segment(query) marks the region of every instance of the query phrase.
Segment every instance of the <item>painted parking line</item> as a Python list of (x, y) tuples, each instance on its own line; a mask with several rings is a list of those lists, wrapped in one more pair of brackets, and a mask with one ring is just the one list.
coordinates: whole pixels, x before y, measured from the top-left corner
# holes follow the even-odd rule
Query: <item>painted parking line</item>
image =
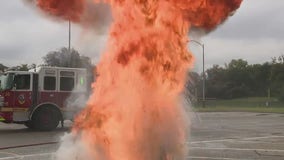
[(241, 159), (231, 158), (217, 157), (203, 157), (193, 156), (189, 156), (186, 158), (195, 159), (199, 159), (214, 160), (249, 160), (247, 159)]
[(233, 141), (239, 141), (254, 140), (262, 139), (277, 138), (284, 138), (284, 136), (263, 136), (261, 137), (255, 137), (239, 138), (234, 138), (220, 139), (212, 140), (200, 141), (186, 142), (190, 144), (206, 143), (218, 142)]
[(254, 140), (263, 139), (276, 138), (284, 138), (284, 136), (265, 136), (261, 137), (252, 137), (240, 139), (243, 140)]
[(283, 152), (284, 154), (284, 150), (272, 149), (263, 149), (251, 148), (253, 149), (247, 148), (219, 148), (203, 147), (190, 147), (190, 149), (194, 149), (209, 150), (225, 150), (240, 151), (254, 151), (269, 152)]
[(0, 158), (0, 160), (4, 160), (17, 159), (21, 159), (31, 157), (36, 157), (45, 156), (49, 156), (50, 155), (51, 156), (55, 154), (56, 153), (39, 153), (37, 154), (33, 154), (21, 155), (17, 155), (13, 156), (5, 157)]
[(1, 154), (17, 157), (15, 156), (19, 156), (19, 155), (15, 153), (9, 152), (0, 151), (0, 155)]
[(232, 138), (228, 139), (219, 139), (213, 140), (199, 141), (188, 142), (186, 143), (193, 144), (206, 143), (217, 142), (230, 141), (237, 140), (235, 139)]

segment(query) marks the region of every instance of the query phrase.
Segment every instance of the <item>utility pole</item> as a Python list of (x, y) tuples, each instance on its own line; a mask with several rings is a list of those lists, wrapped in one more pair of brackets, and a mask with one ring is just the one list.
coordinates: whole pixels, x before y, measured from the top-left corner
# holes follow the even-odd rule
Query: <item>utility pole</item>
[(204, 44), (202, 44), (203, 56), (203, 88), (202, 86), (203, 90), (203, 101), (202, 106), (205, 107), (205, 77), (206, 79), (205, 74), (205, 61), (204, 52), (205, 52), (204, 48)]
[(71, 21), (69, 19), (69, 37), (68, 41), (69, 39), (68, 47), (68, 51), (70, 54), (71, 50)]
[(205, 107), (205, 77), (206, 79), (205, 74), (205, 54), (204, 56), (205, 52), (205, 45), (195, 40), (190, 40), (190, 42), (193, 42), (197, 44), (202, 47), (202, 67), (203, 65), (202, 70), (202, 81), (203, 79), (202, 83), (203, 81), (202, 86), (202, 107)]

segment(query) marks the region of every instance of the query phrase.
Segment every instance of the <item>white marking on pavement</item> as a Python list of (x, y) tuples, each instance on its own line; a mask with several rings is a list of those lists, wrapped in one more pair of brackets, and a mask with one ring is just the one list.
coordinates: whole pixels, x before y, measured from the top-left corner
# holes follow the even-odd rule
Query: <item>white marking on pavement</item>
[[(188, 158), (199, 159), (214, 160), (245, 160), (243, 159), (230, 158), (216, 157), (202, 157), (190, 156), (186, 157)], [(247, 158), (246, 160), (248, 160)]]
[(265, 136), (261, 137), (252, 137), (240, 139), (243, 140), (250, 140), (261, 139), (274, 138), (284, 138), (284, 136)]
[(186, 142), (191, 144), (206, 143), (217, 142), (232, 141), (238, 141), (253, 140), (261, 139), (276, 138), (284, 138), (284, 136), (265, 136), (261, 137), (256, 137), (240, 138), (234, 138), (222, 139), (212, 140), (200, 141)]
[(253, 149), (245, 148), (218, 148), (202, 147), (189, 147), (192, 149), (196, 149), (211, 150), (226, 150), (241, 151), (256, 151), (271, 152), (284, 152), (284, 150), (272, 149), (263, 149), (251, 148)]
[(28, 157), (43, 156), (54, 155), (54, 153), (40, 153), (38, 154), (34, 154), (20, 155), (15, 156), (11, 157), (13, 156), (8, 157), (4, 157), (0, 158), (0, 160), (4, 160), (15, 159), (22, 159)]
[(19, 156), (20, 155), (15, 153), (9, 152), (5, 152), (1, 151), (0, 154), (3, 154), (15, 156)]
[(234, 139), (230, 138), (232, 139), (222, 139), (212, 140), (200, 141), (186, 142), (192, 144), (205, 143), (218, 142), (229, 141), (236, 140)]

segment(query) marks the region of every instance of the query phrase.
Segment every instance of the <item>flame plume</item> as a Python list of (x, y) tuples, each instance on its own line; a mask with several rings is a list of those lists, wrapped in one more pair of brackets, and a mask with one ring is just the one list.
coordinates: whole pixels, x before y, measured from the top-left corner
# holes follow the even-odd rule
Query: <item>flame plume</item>
[(84, 6), (85, 0), (36, 0), (36, 5), (45, 12), (53, 16), (61, 18), (65, 20), (70, 20), (74, 22), (79, 22), (80, 20), (80, 16), (81, 16), (83, 12), (85, 7)]
[[(193, 62), (193, 58), (187, 47), (189, 30), (192, 26), (210, 30), (220, 24), (240, 6), (242, 0), (106, 0), (102, 3), (110, 4), (113, 20), (110, 31), (106, 51), (97, 67), (99, 76), (93, 86), (94, 90), (86, 108), (76, 118), (72, 133), (84, 143), (92, 159), (103, 160), (180, 160), (185, 159), (187, 150), (184, 144), (187, 140), (189, 120), (181, 102), (181, 95), (185, 83), (187, 71)], [(44, 11), (51, 15), (82, 24), (82, 17), (87, 0), (37, 0), (36, 4)], [(94, 4), (102, 1), (93, 0)]]

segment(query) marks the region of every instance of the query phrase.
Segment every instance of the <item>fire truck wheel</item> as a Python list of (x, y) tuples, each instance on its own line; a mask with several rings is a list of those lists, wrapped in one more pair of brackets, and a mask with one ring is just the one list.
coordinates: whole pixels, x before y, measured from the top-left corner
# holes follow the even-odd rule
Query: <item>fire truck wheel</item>
[(53, 107), (49, 107), (48, 106), (44, 107), (39, 107), (35, 112), (33, 116), (32, 121), (34, 125), (35, 129), (41, 130), (44, 131), (49, 131), (55, 129), (58, 125), (61, 118), (60, 117), (60, 113), (57, 108)]
[(32, 121), (27, 121), (23, 124), (30, 129), (34, 129), (34, 123), (33, 125)]

